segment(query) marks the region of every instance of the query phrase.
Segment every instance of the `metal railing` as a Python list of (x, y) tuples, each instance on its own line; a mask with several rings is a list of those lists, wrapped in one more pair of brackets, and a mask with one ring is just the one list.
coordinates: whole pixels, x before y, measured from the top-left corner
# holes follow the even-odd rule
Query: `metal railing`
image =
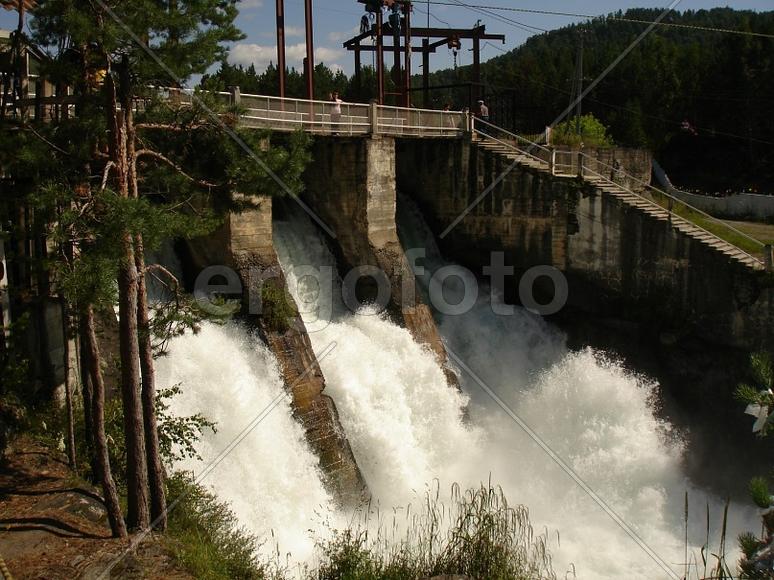
[[(579, 176), (585, 178), (590, 175), (654, 205), (705, 233), (731, 245), (763, 267), (764, 261), (760, 258), (768, 245), (733, 226), (634, 176), (621, 169), (610, 165), (582, 152), (576, 152), (580, 165)], [(646, 194), (634, 192), (620, 182), (623, 178), (640, 186)], [(604, 172), (597, 171), (600, 167)]]
[[(757, 268), (770, 268), (769, 262), (766, 258), (766, 252), (771, 252), (770, 246), (727, 223), (618, 168), (603, 162), (579, 150), (559, 150), (543, 146), (478, 119), (473, 122), (473, 133), (478, 138), (509, 149), (517, 156), (523, 156), (539, 161), (543, 169), (557, 176), (581, 178), (609, 184), (660, 210), (666, 210), (675, 225), (683, 223), (736, 249), (739, 256), (743, 256), (750, 265)], [(622, 183), (624, 179), (642, 188), (642, 192), (636, 192)]]
[(338, 104), (328, 101), (313, 101), (294, 99), (283, 99), (276, 97), (242, 94), (238, 104), (246, 111), (240, 117), (242, 124), (249, 127), (268, 128), (281, 131), (303, 130), (307, 132), (322, 134), (360, 135), (369, 133), (371, 128), (370, 113), (370, 106), (365, 104), (349, 103)]
[(554, 173), (556, 150), (537, 143), (517, 134), (508, 131), (481, 119), (474, 117), (472, 121), (472, 133), (479, 138), (495, 142), (511, 150), (517, 155), (525, 156), (544, 165), (546, 170)]
[[(240, 121), (244, 126), (282, 131), (302, 130), (310, 133), (349, 136), (372, 134), (397, 137), (460, 137), (467, 131), (467, 113), (395, 107), (372, 104), (327, 101), (285, 98), (241, 93), (236, 89), (226, 93), (216, 93), (227, 105), (240, 107), (244, 111), (240, 116)], [(193, 92), (171, 89), (159, 89), (171, 100), (177, 100), (181, 105), (192, 104)]]
[[(433, 137), (458, 138), (470, 131), (469, 114), (465, 112), (407, 108), (371, 104), (298, 99), (249, 94), (241, 94), (237, 87), (228, 92), (206, 93), (221, 104), (240, 108), (239, 121), (243, 126), (281, 131), (291, 131), (302, 130), (310, 133), (349, 136), (375, 134), (393, 137), (410, 137), (429, 138)], [(194, 90), (151, 86), (150, 90), (156, 92), (155, 96), (179, 106), (193, 106), (196, 102)], [(135, 98), (136, 111), (143, 111), (150, 97), (146, 95)], [(42, 101), (34, 98), (23, 101), (25, 106), (33, 106)], [(52, 104), (55, 99), (41, 99), (47, 104)]]
[(466, 114), (462, 112), (442, 111), (427, 109), (404, 108), (379, 105), (377, 109), (378, 116), (377, 123), (377, 130), (379, 134), (393, 136), (426, 137), (454, 137), (461, 136), (466, 130)]

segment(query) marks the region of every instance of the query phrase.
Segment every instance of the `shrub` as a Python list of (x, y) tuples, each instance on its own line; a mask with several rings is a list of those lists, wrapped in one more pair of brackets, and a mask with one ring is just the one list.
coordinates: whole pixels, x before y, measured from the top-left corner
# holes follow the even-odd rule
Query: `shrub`
[(562, 145), (566, 146), (577, 147), (582, 144), (586, 146), (597, 147), (610, 147), (614, 146), (613, 140), (607, 133), (607, 128), (597, 119), (591, 114), (587, 114), (580, 117), (580, 135), (578, 135), (577, 127), (575, 119), (570, 119), (555, 126), (552, 135), (552, 141), (554, 145)]
[(281, 333), (285, 332), (289, 329), (292, 319), (297, 313), (296, 308), (289, 298), (287, 293), (284, 288), (279, 287), (267, 281), (261, 288), (262, 311), (261, 316), (264, 323), (269, 330)]
[(355, 579), (386, 580), (460, 574), (476, 578), (499, 579), (528, 579), (555, 578), (544, 535), (535, 536), (529, 522), (528, 510), (523, 506), (510, 507), (501, 489), (489, 486), (462, 492), (456, 484), (452, 489), (450, 506), (444, 506), (439, 500), (437, 490), (434, 495), (428, 494), (422, 513), (412, 516), (404, 537), (395, 542), (385, 537), (380, 526), (373, 540), (366, 529), (350, 529), (334, 533), (333, 538), (319, 545), (320, 552), (326, 556), (314, 575), (319, 580), (342, 580)]
[(231, 510), (227, 503), (219, 501), (215, 495), (194, 481), (190, 474), (177, 472), (167, 480), (167, 496), (174, 508), (169, 511), (167, 543), (176, 560), (197, 578), (209, 580), (229, 580), (234, 579), (247, 580), (265, 578), (268, 574), (257, 558), (256, 551), (258, 546), (256, 538), (240, 527), (236, 516)]

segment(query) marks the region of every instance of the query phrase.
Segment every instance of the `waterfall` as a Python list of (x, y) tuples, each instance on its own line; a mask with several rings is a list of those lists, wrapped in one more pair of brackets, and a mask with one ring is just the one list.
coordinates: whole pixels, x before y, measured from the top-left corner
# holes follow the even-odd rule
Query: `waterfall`
[[(518, 307), (511, 316), (495, 315), (491, 303), (502, 303), (501, 297), (489, 295), (489, 289), (482, 287), (477, 304), (462, 316), (439, 316), (439, 331), (450, 349), (486, 384), (632, 528), (635, 534), (679, 574), (684, 574), (685, 492), (689, 499), (689, 543), (691, 552), (700, 563), (699, 549), (706, 541), (706, 509), (710, 508), (711, 527), (710, 550), (717, 550), (724, 502), (690, 483), (682, 468), (683, 443), (680, 435), (654, 412), (658, 386), (653, 380), (627, 370), (618, 362), (590, 348), (576, 352), (567, 350), (565, 336), (538, 316)], [(664, 573), (643, 551), (491, 398), (466, 372), (461, 373), (461, 385), (471, 398), (470, 419), (486, 432), (485, 458), (470, 466), (492, 476), (493, 480), (502, 485), (511, 501), (528, 505), (536, 525), (546, 525), (561, 536), (553, 550), (559, 576), (573, 563), (580, 577), (642, 578), (663, 577)], [(399, 199), (399, 231), (405, 248), (426, 248), (420, 284), (426, 289), (433, 272), (444, 264), (421, 214), (410, 199)], [(731, 568), (737, 560), (735, 539), (740, 532), (759, 528), (759, 518), (749, 505), (730, 504), (727, 540)], [(461, 290), (450, 284), (451, 293)]]
[[(342, 424), (360, 468), (377, 503), (388, 510), (415, 502), (440, 474), (449, 474), (447, 482), (461, 480), (466, 470), (464, 459), (476, 451), (482, 433), (462, 422), (462, 413), (467, 401), (464, 395), (449, 388), (433, 353), (413, 340), (409, 332), (368, 308), (353, 314), (344, 307), (333, 257), (311, 221), (290, 211), (291, 221), (275, 221), (274, 235), (275, 247), (292, 293), (306, 322), (311, 342), (317, 352), (335, 343), (335, 349), (320, 362), (326, 381), (326, 392), (336, 403)], [(332, 284), (320, 284), (308, 273), (316, 269), (333, 270)]]
[[(325, 538), (329, 528), (343, 524), (322, 481), (317, 458), (308, 447), (302, 428), (294, 419), (276, 360), (264, 344), (239, 324), (232, 322), (224, 325), (205, 323), (197, 334), (187, 333), (171, 340), (167, 355), (156, 361), (157, 383), (160, 388), (181, 385), (181, 393), (171, 400), (170, 412), (176, 416), (190, 416), (198, 413), (216, 423), (217, 433), (206, 431), (196, 447), (202, 460), (188, 459), (175, 464), (173, 469), (188, 471), (199, 477), (267, 408), (272, 410), (200, 481), (231, 506), (241, 525), (258, 538), (260, 555), (265, 560), (273, 560), (279, 555), (281, 563), (287, 558), (292, 563), (309, 561), (313, 556), (315, 539)], [(173, 270), (173, 260), (164, 262)], [(154, 289), (158, 296), (164, 289)]]
[[(575, 569), (579, 578), (642, 578), (667, 577), (658, 565), (464, 372), (460, 371), (462, 393), (448, 386), (433, 354), (383, 315), (367, 307), (354, 314), (343, 306), (335, 261), (322, 236), (308, 217), (290, 208), (286, 219), (275, 223), (275, 246), (291, 290), (302, 312), (315, 352), (334, 347), (321, 361), (327, 393), (335, 400), (342, 424), (376, 504), (383, 514), (420, 503), (425, 491), (436, 485), (444, 492), (455, 482), (466, 488), (490, 481), (501, 486), (511, 503), (527, 505), (537, 534), (547, 529), (558, 578)], [(569, 351), (563, 334), (539, 317), (519, 308), (510, 316), (496, 316), (486, 295), (465, 315), (437, 317), (445, 344), (569, 465), (630, 527), (633, 533), (682, 576), (684, 568), (683, 517), (685, 491), (689, 492), (689, 544), (695, 559), (705, 539), (705, 505), (710, 506), (711, 550), (716, 550), (723, 503), (690, 483), (682, 469), (683, 444), (679, 434), (653, 410), (658, 385), (595, 350)], [(231, 505), (245, 527), (263, 539), (262, 555), (269, 556), (277, 549), (296, 563), (314, 564), (314, 540), (352, 520), (335, 509), (287, 399), (283, 401), (204, 481)], [(172, 403), (175, 414), (201, 413), (218, 423), (218, 434), (207, 434), (199, 446), (204, 461), (187, 461), (177, 467), (199, 473), (284, 389), (275, 360), (263, 345), (237, 324), (207, 324), (198, 335), (189, 334), (172, 340), (169, 355), (157, 361), (159, 387), (182, 383), (183, 393)], [(403, 246), (428, 248), (421, 284), (426, 289), (431, 273), (444, 264), (417, 209), (402, 200), (400, 221)], [(737, 533), (760, 526), (754, 509), (733, 503), (729, 511), (728, 546), (733, 550)], [(327, 276), (332, 283), (317, 283)]]
[[(461, 373), (462, 394), (448, 386), (431, 352), (414, 342), (409, 333), (367, 307), (354, 314), (342, 307), (336, 275), (332, 285), (320, 285), (309, 273), (317, 269), (335, 269), (335, 262), (322, 237), (307, 217), (291, 210), (287, 220), (275, 223), (275, 245), (292, 292), (309, 324), (311, 341), (317, 350), (335, 342), (337, 348), (321, 362), (328, 393), (335, 401), (352, 448), (377, 503), (386, 508), (406, 507), (437, 480), (442, 490), (454, 482), (470, 487), (489, 480), (502, 486), (510, 502), (529, 506), (536, 531), (548, 529), (558, 576), (574, 568), (580, 578), (648, 578), (665, 576), (663, 570), (497, 406), (466, 373)], [(494, 316), (488, 300), (482, 298), (467, 315), (439, 317), (439, 329), (448, 346), (495, 391), (614, 510), (651, 549), (681, 575), (684, 561), (684, 493), (690, 493), (689, 542), (693, 551), (705, 543), (705, 505), (710, 502), (713, 549), (717, 548), (717, 533), (722, 519), (722, 502), (690, 484), (681, 469), (682, 441), (669, 425), (656, 417), (652, 406), (657, 384), (590, 349), (572, 353), (566, 348), (564, 335), (540, 318), (520, 308), (511, 317)], [(732, 550), (736, 532), (758, 526), (754, 510), (732, 504), (728, 538)], [(409, 235), (402, 236), (408, 249), (413, 237), (430, 250), (432, 238), (417, 212), (403, 220)], [(426, 260), (427, 276), (443, 262), (434, 250)], [(469, 421), (463, 420), (463, 407), (469, 406)]]

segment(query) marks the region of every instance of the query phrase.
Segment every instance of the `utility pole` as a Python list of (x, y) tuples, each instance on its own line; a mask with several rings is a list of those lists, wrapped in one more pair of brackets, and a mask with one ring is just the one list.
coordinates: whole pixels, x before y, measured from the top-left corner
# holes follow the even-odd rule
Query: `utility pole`
[(577, 90), (576, 101), (576, 110), (575, 114), (576, 118), (576, 133), (581, 136), (582, 97), (583, 93), (583, 63), (584, 41), (584, 33), (582, 29), (580, 32), (580, 39), (579, 48), (577, 56), (576, 69), (576, 86)]
[(404, 103), (404, 107), (411, 108), (411, 56), (412, 51), (411, 46), (411, 13), (412, 9), (411, 0), (409, 0), (404, 6), (405, 15), (404, 18), (404, 40), (405, 50), (403, 83)]
[(285, 31), (284, 8), (284, 0), (276, 0), (277, 43), (279, 83), (279, 97), (285, 98), (286, 86), (286, 52)]
[(385, 93), (384, 82), (384, 54), (383, 31), (383, 12), (380, 4), (380, 6), (376, 13), (376, 22), (377, 48), (376, 52), (377, 66), (377, 83), (378, 103), (383, 106), (384, 102)]
[(313, 80), (315, 63), (314, 62), (313, 31), (313, 17), (312, 0), (305, 0), (305, 15), (306, 37), (306, 60), (307, 64), (306, 73), (307, 97), (310, 101), (314, 99), (314, 85)]

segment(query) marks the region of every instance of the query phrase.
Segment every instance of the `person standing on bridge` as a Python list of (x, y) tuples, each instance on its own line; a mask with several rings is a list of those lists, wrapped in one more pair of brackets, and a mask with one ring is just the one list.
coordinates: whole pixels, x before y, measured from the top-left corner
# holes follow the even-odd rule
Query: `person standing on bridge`
[(479, 116), (484, 122), (489, 122), (489, 111), (488, 107), (483, 100), (478, 101)]
[(342, 110), (341, 106), (343, 102), (339, 97), (338, 92), (333, 92), (330, 97), (331, 102), (333, 103), (330, 116), (331, 120), (331, 131), (333, 135), (338, 135), (338, 131), (341, 120), (342, 114)]

